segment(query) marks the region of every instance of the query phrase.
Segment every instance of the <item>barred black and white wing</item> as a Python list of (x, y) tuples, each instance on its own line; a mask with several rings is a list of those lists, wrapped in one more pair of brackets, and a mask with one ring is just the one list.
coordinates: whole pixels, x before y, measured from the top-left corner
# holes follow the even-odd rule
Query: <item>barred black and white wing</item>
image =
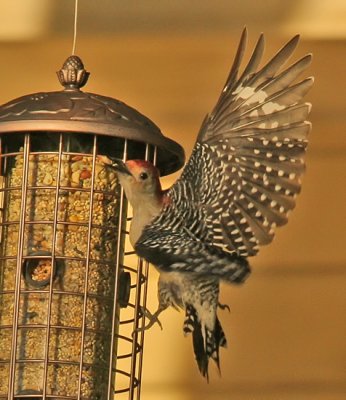
[[(282, 68), (293, 52), (299, 40), (297, 35), (285, 45), (265, 66), (258, 70), (264, 47), (264, 39), (262, 34), (243, 73), (238, 73), (245, 49), (247, 33), (244, 29), (233, 66), (220, 97), (212, 113), (207, 116), (203, 123), (191, 156), (183, 171), (181, 178), (172, 186), (168, 193), (169, 200), (160, 215), (146, 227), (136, 246), (139, 254), (150, 259), (153, 250), (160, 253), (161, 262), (167, 255), (173, 262), (185, 250), (193, 251), (193, 242), (204, 248), (208, 254), (219, 251), (244, 257), (255, 255), (259, 247), (272, 241), (275, 227), (286, 224), (288, 212), (295, 207), (295, 198), (300, 190), (300, 178), (304, 170), (304, 156), (310, 124), (306, 121), (311, 106), (301, 100), (313, 84), (313, 78), (307, 78), (294, 83), (311, 62), (311, 55), (307, 55), (285, 69)], [(186, 247), (186, 236), (191, 243)]]

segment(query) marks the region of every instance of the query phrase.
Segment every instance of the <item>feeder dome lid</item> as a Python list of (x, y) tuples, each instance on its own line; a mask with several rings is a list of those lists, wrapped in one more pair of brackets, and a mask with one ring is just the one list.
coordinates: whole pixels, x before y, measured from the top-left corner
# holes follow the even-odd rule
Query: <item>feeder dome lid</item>
[(164, 136), (159, 128), (148, 118), (133, 108), (116, 99), (92, 93), (83, 92), (79, 89), (86, 84), (90, 73), (85, 70), (81, 59), (74, 55), (68, 58), (57, 73), (60, 82), (64, 87), (63, 91), (41, 92), (22, 96), (0, 106), (0, 134), (38, 131), (87, 133), (127, 139), (152, 145), (157, 147), (157, 165), (163, 176), (176, 171), (184, 164), (185, 157), (183, 148), (176, 142)]

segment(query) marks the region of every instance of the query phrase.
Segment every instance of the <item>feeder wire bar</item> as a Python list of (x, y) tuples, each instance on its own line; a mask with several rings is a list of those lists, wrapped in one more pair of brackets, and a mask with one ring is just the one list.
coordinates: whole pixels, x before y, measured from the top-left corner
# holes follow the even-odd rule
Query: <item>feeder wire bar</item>
[(25, 221), (28, 179), (30, 142), (30, 134), (25, 134), (24, 138), (23, 159), (22, 184), (21, 203), (18, 238), (18, 245), (15, 282), (14, 304), (12, 320), (13, 318), (13, 329), (10, 362), (9, 385), (8, 391), (9, 399), (14, 399), (15, 374), (17, 351), (17, 341), (18, 325), (19, 313), (20, 297), (21, 275), (21, 269), (23, 256)]
[(56, 190), (55, 196), (54, 215), (52, 241), (51, 264), (51, 268), (52, 268), (50, 276), (49, 289), (47, 312), (46, 340), (44, 352), (44, 362), (43, 385), (43, 389), (42, 398), (45, 399), (46, 395), (47, 387), (48, 365), (49, 352), (50, 330), (51, 312), (53, 296), (53, 280), (55, 275), (54, 271), (55, 265), (55, 257), (56, 237), (57, 227), (58, 205), (60, 178), (62, 162), (62, 135), (60, 132), (59, 139), (59, 145), (58, 162), (56, 184), (55, 190)]
[(77, 400), (81, 400), (81, 385), (83, 370), (83, 361), (85, 337), (86, 325), (86, 316), (88, 295), (88, 291), (90, 260), (91, 234), (93, 212), (93, 208), (95, 180), (95, 169), (97, 150), (97, 137), (98, 136), (94, 135), (93, 146), (92, 165), (92, 169), (93, 173), (91, 178), (90, 197), (89, 219), (88, 224), (88, 233), (86, 255), (85, 277), (84, 284), (84, 292), (83, 311), (81, 339), (80, 356), (80, 362), (79, 375), (77, 396)]
[[(122, 254), (123, 222), (123, 218), (124, 210), (127, 206), (123, 188), (120, 188), (119, 209), (118, 225), (117, 240), (117, 244), (115, 262), (115, 272), (114, 291), (115, 295), (114, 299), (112, 321), (112, 329), (110, 349), (109, 374), (108, 381), (108, 391), (107, 400), (113, 400), (114, 396), (113, 392), (115, 385), (116, 374), (112, 374), (116, 369), (116, 358), (114, 357), (114, 353), (115, 341), (117, 340), (115, 332), (118, 331), (119, 321), (119, 309), (117, 299), (117, 294), (119, 289), (119, 285), (120, 267), (122, 259)], [(126, 161), (127, 157), (128, 147), (128, 142), (126, 138), (124, 141), (123, 157), (123, 161)]]

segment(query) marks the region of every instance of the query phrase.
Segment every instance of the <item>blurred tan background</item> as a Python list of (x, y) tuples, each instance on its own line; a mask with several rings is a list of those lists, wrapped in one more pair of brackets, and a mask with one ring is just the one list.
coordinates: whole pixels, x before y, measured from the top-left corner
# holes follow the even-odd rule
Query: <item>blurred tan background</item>
[[(346, 159), (346, 0), (281, 0), (153, 1), (79, 0), (79, 29), (76, 52), (82, 58), (91, 77), (85, 90), (121, 99), (146, 115), (159, 125), (164, 134), (180, 142), (189, 154), (203, 117), (214, 105), (228, 73), (243, 25), (248, 25), (250, 46), (254, 45), (260, 31), (265, 32), (267, 41), (266, 59), (295, 33), (302, 33), (302, 39), (296, 57), (312, 51), (315, 59), (309, 72), (316, 77), (315, 86), (306, 99), (314, 104), (311, 118), (313, 126), (302, 193), (288, 225), (279, 231), (273, 244), (262, 250), (252, 262), (253, 274), (243, 287), (222, 287), (221, 301), (230, 305), (231, 313), (221, 312), (221, 320), (229, 341), (229, 348), (221, 353), (222, 379), (212, 364), (209, 386), (199, 375), (192, 355), (191, 340), (182, 336), (183, 315), (171, 310), (162, 315), (163, 332), (156, 326), (146, 334), (142, 400), (240, 399), (271, 400), (339, 400), (346, 398)], [(28, 93), (60, 89), (55, 73), (70, 54), (72, 46), (74, 0), (0, 0), (0, 103)], [(153, 271), (149, 297), (149, 308), (156, 309), (156, 275)], [(169, 185), (173, 178), (165, 178), (164, 185)]]

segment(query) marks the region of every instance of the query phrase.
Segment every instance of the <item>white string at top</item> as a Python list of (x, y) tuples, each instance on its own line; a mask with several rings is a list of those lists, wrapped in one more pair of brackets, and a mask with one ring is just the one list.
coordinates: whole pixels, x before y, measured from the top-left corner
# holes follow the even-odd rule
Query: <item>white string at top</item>
[(72, 55), (75, 55), (76, 42), (77, 36), (77, 30), (78, 12), (78, 0), (75, 0), (75, 5), (74, 22), (74, 33), (73, 42), (72, 51)]

